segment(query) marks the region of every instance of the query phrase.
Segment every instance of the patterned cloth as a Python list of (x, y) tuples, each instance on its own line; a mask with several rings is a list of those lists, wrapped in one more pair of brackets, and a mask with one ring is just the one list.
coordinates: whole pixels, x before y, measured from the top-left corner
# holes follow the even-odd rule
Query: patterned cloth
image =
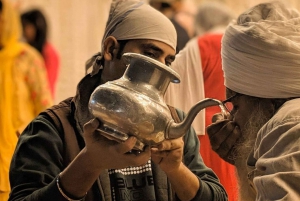
[(0, 42), (0, 89), (1, 93), (0, 100), (0, 201), (7, 201), (10, 188), (8, 174), (11, 158), (17, 142), (17, 136), (34, 117), (41, 111), (52, 104), (52, 100), (48, 85), (44, 64), (41, 56), (31, 47), (18, 41), (21, 29), (19, 17), (10, 4), (6, 1), (2, 1), (3, 5), (3, 9), (1, 13), (3, 24)]
[(113, 201), (139, 200), (156, 201), (155, 193), (153, 177), (151, 165), (151, 160), (149, 160), (146, 165), (141, 166), (137, 167), (130, 167), (122, 169), (112, 169), (108, 171), (109, 177), (110, 177), (112, 197)]
[(14, 104), (12, 105), (13, 109), (13, 121), (15, 129), (20, 133), (22, 132), (29, 122), (35, 118), (40, 112), (52, 105), (52, 97), (50, 91), (49, 85), (47, 81), (47, 74), (43, 60), (43, 59), (36, 50), (32, 48), (28, 45), (23, 44), (23, 49), (20, 53), (15, 59), (14, 64), (15, 67), (12, 68), (13, 74), (13, 79), (15, 90), (13, 90), (13, 96)]

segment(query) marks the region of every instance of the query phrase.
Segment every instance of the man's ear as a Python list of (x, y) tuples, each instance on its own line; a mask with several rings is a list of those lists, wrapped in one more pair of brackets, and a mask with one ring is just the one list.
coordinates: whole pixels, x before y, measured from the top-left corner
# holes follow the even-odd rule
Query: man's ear
[(104, 49), (103, 55), (105, 60), (108, 61), (112, 60), (113, 59), (115, 54), (116, 54), (114, 50), (118, 48), (119, 45), (118, 42), (115, 37), (111, 36), (110, 36), (106, 38), (104, 42), (104, 46), (103, 51)]

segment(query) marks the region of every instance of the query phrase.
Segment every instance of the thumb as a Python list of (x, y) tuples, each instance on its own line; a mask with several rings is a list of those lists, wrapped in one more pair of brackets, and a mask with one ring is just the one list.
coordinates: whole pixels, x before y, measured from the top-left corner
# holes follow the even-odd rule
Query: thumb
[(209, 137), (213, 136), (213, 135), (221, 130), (229, 121), (230, 120), (222, 120), (224, 121), (219, 120), (219, 121), (210, 125), (206, 128), (207, 133), (209, 136)]
[(91, 120), (84, 125), (83, 130), (85, 134), (90, 134), (94, 132), (99, 126), (100, 124), (99, 120), (96, 118), (95, 118)]
[(213, 115), (212, 119), (212, 123), (217, 123), (215, 122), (223, 120), (227, 117), (222, 113), (218, 113), (214, 115)]

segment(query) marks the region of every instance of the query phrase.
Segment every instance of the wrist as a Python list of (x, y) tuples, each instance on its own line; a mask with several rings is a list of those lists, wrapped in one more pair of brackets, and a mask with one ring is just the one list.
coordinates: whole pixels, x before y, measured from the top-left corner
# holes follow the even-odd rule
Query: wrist
[(88, 164), (88, 165), (85, 169), (91, 173), (92, 174), (99, 174), (105, 169), (103, 165), (101, 160), (96, 160), (99, 159), (99, 156), (95, 156), (95, 154), (90, 151), (85, 147), (84, 147), (79, 154), (79, 156), (83, 162), (84, 164)]
[(71, 195), (65, 191), (63, 187), (60, 182), (60, 174), (59, 174), (56, 179), (56, 184), (58, 189), (60, 193), (66, 200), (71, 201), (84, 201), (87, 194), (87, 193), (86, 191), (85, 195), (84, 195), (80, 197), (76, 197), (75, 199), (75, 196)]
[(179, 162), (181, 163), (176, 166), (172, 166), (172, 168), (168, 168), (168, 169), (164, 171), (168, 176), (174, 175), (178, 175), (185, 166), (182, 162)]
[[(72, 198), (80, 198), (76, 200), (80, 200), (86, 193), (90, 189), (101, 173), (101, 170), (90, 166), (91, 160), (85, 155), (83, 151), (81, 151), (75, 158), (59, 175), (57, 182), (57, 187), (60, 187), (60, 192), (64, 198), (65, 197), (68, 200), (66, 197), (68, 197), (72, 200)], [(63, 195), (63, 194), (67, 196), (63, 196)]]

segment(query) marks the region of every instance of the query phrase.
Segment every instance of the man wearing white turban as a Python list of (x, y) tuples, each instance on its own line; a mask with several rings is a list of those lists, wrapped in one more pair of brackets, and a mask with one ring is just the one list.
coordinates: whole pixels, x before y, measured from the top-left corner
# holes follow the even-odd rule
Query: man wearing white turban
[(227, 99), (223, 102), (232, 104), (228, 115), (215, 114), (213, 118), (215, 123), (211, 124), (207, 129), (213, 149), (225, 160), (236, 166), (239, 179), (239, 192), (241, 201), (256, 200), (260, 201), (271, 200), (300, 200), (300, 190), (299, 186), (300, 176), (300, 74), (300, 12), (287, 7), (283, 3), (275, 1), (257, 5), (240, 15), (237, 20), (229, 25), (222, 40), (222, 62), (224, 74)]
[[(133, 135), (121, 143), (107, 139), (96, 131), (101, 122), (93, 117), (87, 108), (90, 96), (97, 86), (119, 78), (124, 74), (126, 66), (121, 57), (123, 53), (130, 52), (143, 54), (169, 66), (174, 59), (176, 46), (176, 32), (171, 22), (162, 14), (150, 6), (140, 1), (129, 0), (131, 1), (119, 1), (112, 4), (102, 43), (102, 50), (87, 62), (87, 68), (92, 67), (92, 72), (85, 76), (78, 85), (76, 96), (66, 100), (42, 113), (30, 123), (20, 137), (10, 168), (10, 177), (12, 192), (9, 201), (20, 200), (83, 200), (90, 201), (101, 200), (105, 201), (118, 200), (188, 200), (223, 201), (227, 200), (227, 194), (212, 170), (205, 166), (199, 153), (199, 142), (193, 129), (189, 130), (183, 138), (166, 140), (154, 148), (147, 146), (141, 153), (131, 152), (137, 140)], [(178, 115), (181, 119), (184, 117), (183, 112), (177, 111)]]

